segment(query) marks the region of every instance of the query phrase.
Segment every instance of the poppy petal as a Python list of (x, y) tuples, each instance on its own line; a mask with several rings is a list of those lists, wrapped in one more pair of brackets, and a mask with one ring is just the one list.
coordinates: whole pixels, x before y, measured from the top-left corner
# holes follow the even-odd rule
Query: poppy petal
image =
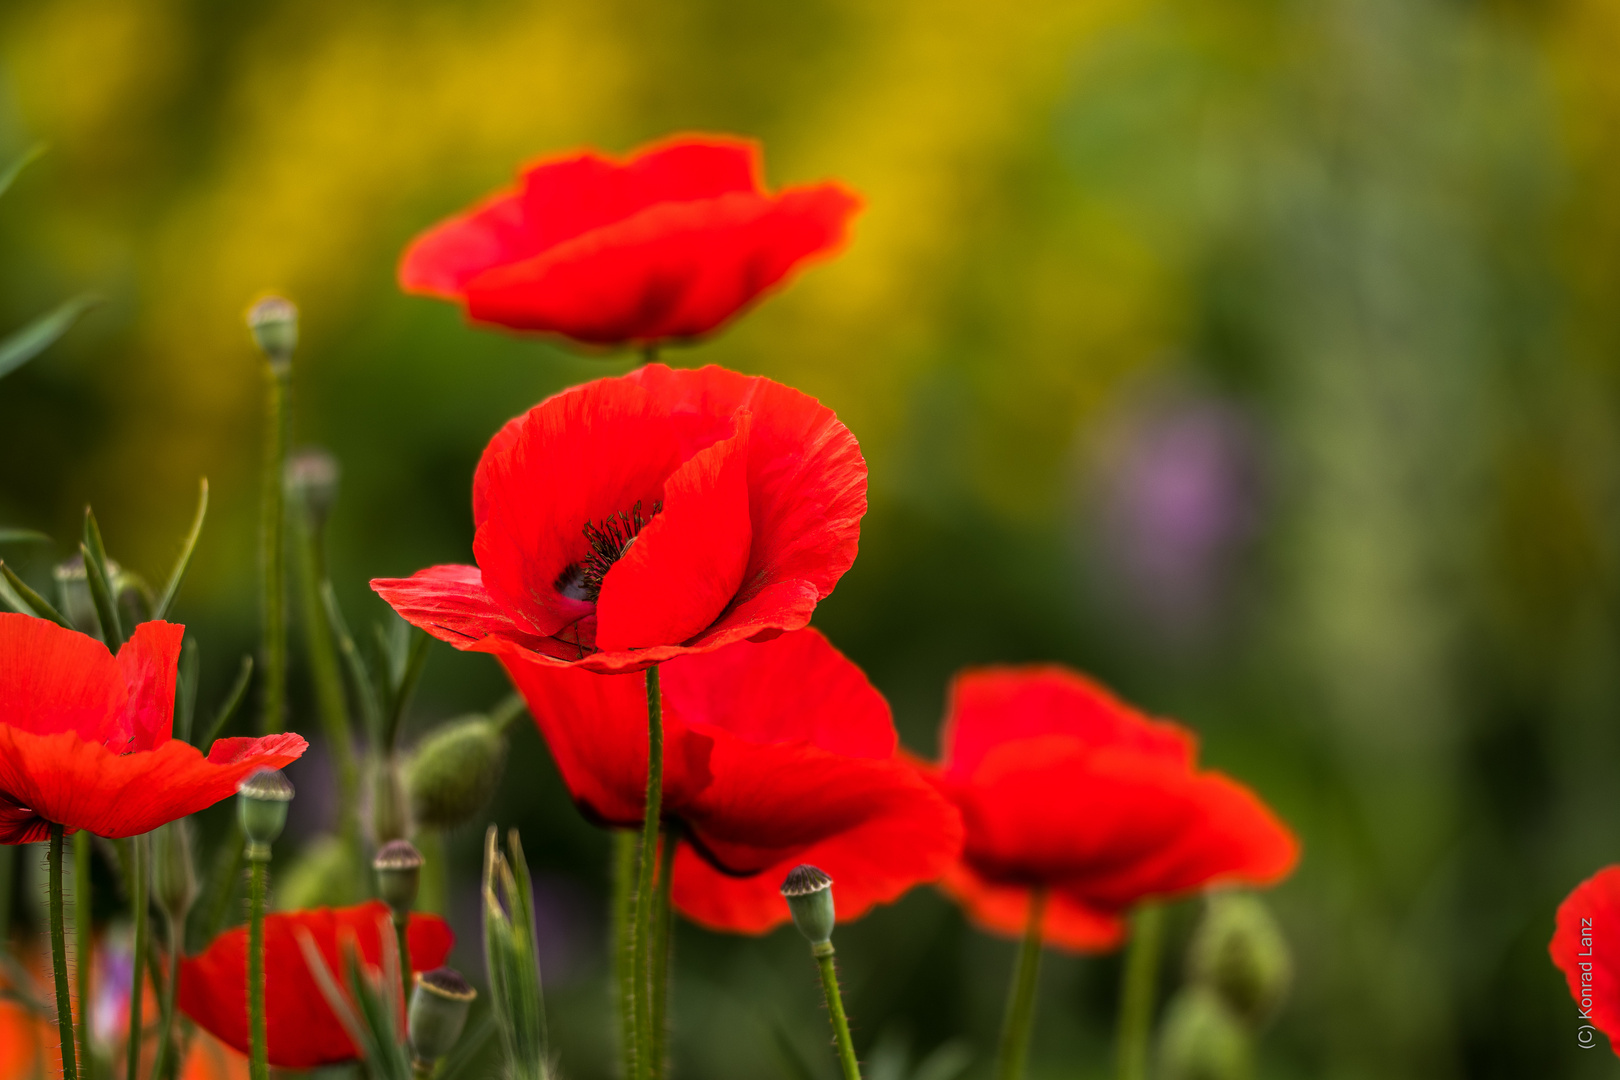
[(527, 412), (521, 428), (485, 453), (478, 466), (474, 485), (487, 516), (478, 525), (473, 548), (485, 588), (494, 601), (537, 634), (551, 636), (590, 613), (592, 604), (559, 591), (562, 577), (591, 553), (585, 526), (599, 524), (640, 504), (643, 515), (650, 515), (663, 494), (664, 479), (681, 464), (674, 436), (664, 405), (628, 380), (605, 379), (556, 395)]
[[(1032, 890), (1029, 886), (991, 882), (964, 863), (958, 863), (947, 872), (941, 884), (942, 889), (962, 906), (973, 922), (985, 929), (1003, 936), (1021, 938), (1027, 930)], [(1092, 909), (1082, 900), (1060, 890), (1048, 892), (1041, 922), (1043, 940), (1046, 945), (1076, 953), (1091, 953), (1108, 951), (1118, 946), (1125, 936), (1125, 923), (1120, 914)]]
[(40, 618), (8, 612), (0, 614), (0, 701), (5, 702), (4, 726), (40, 735), (71, 730), (87, 741), (127, 740), (124, 715), (129, 699), (128, 686), (114, 658), (99, 640)]
[(527, 258), (542, 250), (527, 232), (522, 194), (515, 190), (501, 191), (463, 214), (452, 217), (419, 234), (407, 246), (396, 274), (401, 288), (408, 293), (459, 301), (466, 284), (491, 266), (517, 258)]
[(736, 434), (707, 446), (679, 466), (664, 482), (663, 510), (644, 528), (604, 577), (597, 607), (597, 647), (606, 650), (625, 650), (684, 641), (708, 627), (736, 595), (748, 562), (751, 539), (747, 477), (749, 413), (738, 412)]
[(1565, 975), (1570, 992), (1582, 1016), (1611, 1038), (1611, 1049), (1620, 1056), (1620, 1051), (1620, 964), (1620, 946), (1611, 928), (1620, 925), (1620, 866), (1608, 866), (1581, 883), (1561, 902), (1556, 915), (1556, 928), (1548, 950), (1554, 964)]
[(0, 811), (0, 843), (28, 843), (42, 838), (52, 823), (114, 839), (140, 834), (233, 796), (238, 782), (257, 768), (281, 768), (300, 757), (308, 745), (302, 737), (289, 733), (248, 740), (227, 740), (224, 755), (205, 759), (194, 746), (172, 739), (154, 750), (119, 754), (99, 743), (87, 742), (72, 731), (40, 736), (0, 723), (0, 803), (28, 811), (29, 817)]
[[(805, 741), (831, 752), (854, 757), (887, 758), (894, 753), (897, 742), (889, 706), (859, 667), (849, 660), (813, 627), (759, 642), (678, 658), (662, 667), (663, 693), (687, 722), (713, 725), (751, 743)], [(783, 693), (784, 686), (814, 687), (814, 693)]]
[(141, 623), (117, 654), (116, 662), (130, 693), (126, 714), (126, 723), (130, 732), (129, 749), (137, 751), (152, 749), (171, 740), (178, 662), (185, 631), (185, 626), (160, 621)]
[(909, 797), (899, 799), (861, 824), (818, 841), (752, 876), (738, 877), (721, 872), (685, 844), (676, 854), (672, 901), (684, 915), (711, 928), (744, 933), (762, 933), (790, 919), (790, 912), (779, 888), (789, 871), (802, 862), (821, 868), (835, 880), (834, 901), (838, 919), (845, 922), (860, 917), (877, 904), (893, 902), (915, 885), (937, 880), (957, 860), (962, 840), (961, 820), (946, 800), (921, 796), (919, 787), (910, 789)]
[(539, 637), (519, 626), (489, 595), (483, 584), (481, 572), (477, 566), (453, 565), (430, 566), (405, 579), (373, 579), (370, 585), (402, 618), (440, 640), (465, 650), (491, 635), (518, 641), (531, 648), (537, 647)]
[(1192, 733), (1176, 724), (1152, 720), (1085, 676), (1056, 664), (969, 669), (956, 677), (951, 687), (949, 712), (940, 739), (948, 774), (960, 777), (971, 775), (994, 747), (1011, 740), (1044, 735), (1073, 736), (1088, 745), (1128, 747), (1190, 766), (1197, 748)]
[[(382, 931), (389, 919), (388, 907), (379, 900), (352, 907), (273, 913), (265, 917), (266, 1035), (269, 1063), (280, 1068), (304, 1069), (356, 1060), (359, 1053), (332, 1012), (307, 966), (298, 933), (307, 933), (333, 972), (342, 972), (341, 943), (352, 937), (364, 961), (375, 968), (382, 962)], [(183, 960), (177, 1005), (190, 1019), (232, 1048), (248, 1051), (246, 984), (247, 927), (238, 927), (219, 935), (201, 955)], [(436, 915), (412, 913), (406, 932), (412, 971), (428, 970), (444, 964), (454, 941), (448, 925)]]

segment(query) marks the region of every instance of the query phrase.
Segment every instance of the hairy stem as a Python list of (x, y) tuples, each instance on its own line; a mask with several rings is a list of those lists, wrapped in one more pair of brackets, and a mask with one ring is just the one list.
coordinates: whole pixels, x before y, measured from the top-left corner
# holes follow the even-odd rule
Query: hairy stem
[(1046, 895), (1044, 888), (1036, 887), (1032, 892), (1027, 926), (1011, 983), (1000, 1043), (996, 1080), (1019, 1080), (1024, 1072), (1033, 1024), (1042, 946), (1042, 919), (1045, 907)]
[(266, 364), (266, 424), (263, 470), (261, 481), (261, 531), (263, 647), (265, 670), (262, 731), (276, 734), (284, 729), (287, 662), (287, 645), (284, 470), (290, 429), (290, 364)]
[(818, 963), (823, 989), (836, 1044), (843, 1080), (861, 1080), (859, 1067), (846, 1014), (844, 1009), (838, 984), (834, 956), (834, 949), (830, 941), (811, 948)]
[(148, 888), (149, 847), (147, 835), (138, 835), (130, 839), (130, 898), (134, 923), (134, 952), (132, 964), (132, 983), (129, 1001), (129, 1026), (126, 1047), (126, 1077), (133, 1080), (138, 1077), (144, 1016), (145, 963), (147, 955), (149, 893)]
[(644, 819), (640, 848), (635, 900), (635, 972), (636, 986), (637, 1074), (640, 1080), (652, 1080), (657, 1071), (653, 1059), (651, 983), (651, 948), (654, 935), (654, 892), (661, 813), (663, 738), (659, 671), (654, 665), (646, 670), (649, 755)]
[[(336, 643), (321, 597), (322, 584), (328, 579), (323, 528), (304, 514), (298, 530), (300, 547), (298, 592), (304, 622), (303, 633), (318, 714), (337, 773), (339, 833), (359, 867), (360, 827), (359, 807), (360, 773), (352, 742), (351, 722)], [(364, 894), (364, 882), (357, 879), (360, 890)]]
[(409, 912), (394, 917), (393, 923), (396, 935), (400, 974), (401, 1008), (408, 1011), (411, 997), (411, 971), (410, 952), (408, 942), (408, 928)]
[(655, 1076), (661, 1077), (668, 1071), (667, 1048), (669, 1029), (667, 1014), (669, 984), (672, 966), (672, 926), (671, 887), (674, 855), (677, 845), (677, 837), (673, 829), (666, 829), (662, 835), (654, 919), (651, 968), (652, 1066)]
[(92, 1026), (92, 980), (94, 953), (91, 874), (92, 860), (92, 835), (80, 829), (74, 836), (74, 889), (75, 899), (74, 922), (77, 994), (79, 1009), (77, 1019), (79, 1038), (78, 1056), (81, 1078), (92, 1080), (94, 1063), (90, 1045)]
[(75, 1050), (74, 1031), (66, 952), (66, 940), (63, 904), (63, 884), (64, 830), (61, 824), (50, 825), (48, 863), (49, 917), (57, 1015), (61, 1050), (63, 1080), (77, 1080), (78, 1075)]
[(631, 830), (617, 830), (614, 834), (614, 864), (612, 902), (613, 934), (612, 949), (618, 1008), (623, 1080), (632, 1080), (636, 1077), (635, 980), (635, 936), (633, 923), (635, 910), (635, 877), (637, 869), (637, 834)]
[(166, 913), (166, 932), (169, 951), (169, 977), (164, 987), (162, 996), (159, 1040), (151, 1080), (163, 1080), (174, 1050), (171, 1044), (173, 1037), (173, 1024), (181, 961), (184, 954), (184, 919), (173, 913)]
[(1117, 1080), (1146, 1080), (1156, 981), (1163, 926), (1163, 908), (1145, 903), (1138, 907), (1132, 920), (1132, 932), (1122, 987), (1118, 1031)]
[(250, 871), (249, 902), (248, 1000), (249, 1006), (250, 1080), (269, 1080), (265, 1010), (264, 921), (268, 867), (265, 860), (254, 860)]

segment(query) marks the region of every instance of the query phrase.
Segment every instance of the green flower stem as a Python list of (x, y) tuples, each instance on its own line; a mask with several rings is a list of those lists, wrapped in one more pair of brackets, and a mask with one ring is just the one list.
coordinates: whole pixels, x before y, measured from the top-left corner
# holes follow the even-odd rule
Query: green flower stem
[(284, 473), (290, 430), (290, 363), (268, 362), (265, 367), (267, 415), (261, 493), (262, 612), (264, 639), (265, 683), (262, 728), (265, 733), (278, 733), (284, 729), (287, 667), (287, 642)]
[[(328, 580), (323, 529), (305, 515), (300, 520), (299, 594), (304, 621), (303, 633), (316, 705), (337, 774), (339, 834), (360, 868), (360, 773), (353, 747), (349, 712), (337, 648), (321, 596), (322, 584)], [(364, 895), (366, 882), (357, 877), (357, 886)]]
[(614, 868), (612, 888), (613, 950), (614, 973), (617, 990), (623, 1076), (624, 1080), (634, 1080), (636, 1075), (635, 982), (635, 936), (633, 923), (635, 907), (634, 898), (638, 836), (633, 830), (623, 829), (614, 832)]
[(671, 888), (674, 856), (677, 845), (675, 830), (667, 829), (662, 834), (652, 948), (651, 994), (653, 1071), (655, 1076), (662, 1077), (668, 1071), (667, 1048), (669, 1029), (667, 1016), (668, 994), (672, 963), (672, 923)]
[(64, 922), (62, 868), (64, 853), (64, 830), (62, 825), (52, 823), (50, 827), (48, 861), (49, 916), (57, 1015), (61, 1051), (63, 1080), (78, 1080), (74, 1030), (66, 953), (66, 938)]
[(1011, 985), (1000, 1043), (996, 1080), (1020, 1080), (1024, 1072), (1033, 1025), (1038, 977), (1042, 948), (1042, 922), (1046, 901), (1045, 888), (1037, 887), (1032, 890), (1027, 926)]
[(1146, 1080), (1157, 973), (1163, 929), (1163, 908), (1154, 904), (1144, 903), (1138, 907), (1132, 919), (1132, 931), (1122, 987), (1117, 1050), (1117, 1080)]
[(131, 837), (129, 850), (131, 870), (130, 898), (134, 925), (134, 934), (131, 993), (129, 1000), (129, 1022), (127, 1042), (126, 1077), (138, 1078), (144, 1017), (143, 1002), (147, 953), (149, 893), (148, 868), (150, 863), (148, 835)]
[(248, 985), (250, 1060), (250, 1080), (269, 1080), (265, 1010), (264, 933), (264, 921), (267, 885), (267, 861), (256, 859), (252, 863), (249, 888), (250, 900), (248, 971)]
[(166, 935), (169, 948), (169, 975), (163, 990), (161, 1005), (160, 1034), (151, 1080), (164, 1080), (165, 1071), (169, 1066), (172, 1053), (173, 1025), (181, 961), (184, 954), (184, 920), (172, 913), (166, 913)]
[(411, 996), (411, 966), (408, 939), (408, 928), (409, 912), (396, 916), (392, 919), (396, 935), (400, 973), (402, 1006), (408, 1010)]
[(661, 813), (663, 738), (659, 673), (656, 665), (646, 669), (646, 689), (648, 705), (649, 756), (644, 820), (641, 838), (635, 898), (635, 1003), (637, 1039), (636, 1063), (638, 1080), (653, 1080), (657, 1073), (653, 1058), (652, 1004), (649, 989), (651, 982), (651, 948), (654, 935), (654, 892)]
[(75, 904), (74, 921), (77, 993), (79, 1008), (77, 1018), (79, 1037), (78, 1057), (83, 1080), (91, 1080), (93, 1073), (93, 1057), (90, 1046), (92, 1026), (93, 918), (91, 881), (92, 851), (92, 835), (81, 829), (74, 836), (74, 882)]
[(859, 1064), (855, 1054), (851, 1033), (839, 990), (834, 958), (835, 952), (833, 945), (829, 941), (812, 947), (812, 954), (817, 959), (825, 998), (835, 1038), (842, 1073), (844, 1080), (861, 1080)]

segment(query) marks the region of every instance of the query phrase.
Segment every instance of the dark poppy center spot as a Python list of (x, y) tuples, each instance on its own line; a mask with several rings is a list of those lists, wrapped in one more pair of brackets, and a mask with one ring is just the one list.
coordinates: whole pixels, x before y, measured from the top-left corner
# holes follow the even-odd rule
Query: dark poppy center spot
[(555, 582), (555, 589), (569, 598), (594, 603), (598, 600), (605, 576), (611, 568), (631, 547), (641, 531), (662, 509), (661, 502), (654, 503), (651, 513), (643, 517), (641, 509), (642, 505), (639, 499), (629, 511), (619, 511), (597, 522), (587, 522), (582, 530), (590, 548), (584, 559), (567, 567)]

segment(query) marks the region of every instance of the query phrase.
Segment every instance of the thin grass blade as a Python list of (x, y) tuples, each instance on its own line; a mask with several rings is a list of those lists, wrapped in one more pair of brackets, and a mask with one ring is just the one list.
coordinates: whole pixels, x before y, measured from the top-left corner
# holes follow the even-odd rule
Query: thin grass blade
[(205, 753), (236, 712), (246, 695), (254, 669), (254, 662), (251, 655), (244, 655), (237, 677), (220, 708), (216, 714), (207, 731), (195, 745)]
[(13, 594), (7, 597), (7, 602), (20, 612), (48, 619), (68, 629), (73, 629), (68, 620), (53, 606), (18, 577), (4, 561), (0, 559), (0, 574)]
[(193, 522), (185, 540), (183, 547), (169, 578), (163, 594), (154, 611), (153, 618), (159, 620), (165, 619), (175, 600), (183, 582), (205, 521), (209, 502), (209, 486), (206, 476), (200, 480), (199, 499)]
[(86, 311), (101, 301), (95, 294), (85, 293), (66, 301), (0, 341), (0, 377), (4, 377), (41, 353), (69, 330)]

